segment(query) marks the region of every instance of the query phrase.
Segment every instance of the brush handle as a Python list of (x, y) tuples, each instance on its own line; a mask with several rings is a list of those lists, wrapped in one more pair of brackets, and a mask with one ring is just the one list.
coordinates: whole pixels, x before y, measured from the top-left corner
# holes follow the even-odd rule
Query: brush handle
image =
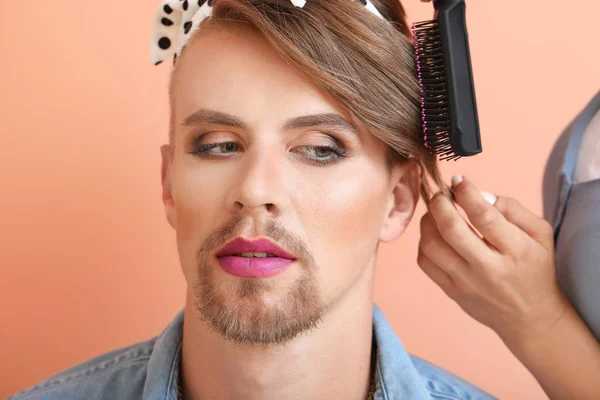
[(437, 10), (446, 9), (452, 8), (461, 3), (465, 4), (465, 0), (433, 0), (433, 4), (435, 9)]
[(437, 20), (441, 36), (442, 48), (446, 64), (446, 75), (448, 87), (449, 100), (451, 120), (451, 132), (456, 132), (461, 134), (452, 134), (450, 138), (453, 150), (460, 155), (467, 156), (478, 154), (482, 151), (480, 138), (478, 117), (473, 79), (466, 21), (466, 6), (464, 0), (438, 0), (434, 2), (434, 6), (438, 13)]

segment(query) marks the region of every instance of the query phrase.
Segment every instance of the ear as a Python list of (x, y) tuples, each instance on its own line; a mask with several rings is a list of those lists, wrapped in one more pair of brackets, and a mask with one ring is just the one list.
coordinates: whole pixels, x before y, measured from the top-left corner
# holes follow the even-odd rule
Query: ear
[(176, 211), (175, 202), (172, 193), (172, 186), (171, 175), (173, 159), (172, 148), (170, 145), (166, 144), (161, 146), (161, 173), (162, 195), (162, 199), (165, 209), (166, 217), (168, 222), (173, 229), (176, 229)]
[(386, 214), (380, 235), (380, 240), (384, 242), (390, 242), (398, 238), (405, 230), (413, 216), (420, 197), (419, 187), (421, 178), (419, 172), (419, 164), (413, 161), (406, 163), (398, 164), (393, 167), (390, 178), (390, 191), (386, 210)]

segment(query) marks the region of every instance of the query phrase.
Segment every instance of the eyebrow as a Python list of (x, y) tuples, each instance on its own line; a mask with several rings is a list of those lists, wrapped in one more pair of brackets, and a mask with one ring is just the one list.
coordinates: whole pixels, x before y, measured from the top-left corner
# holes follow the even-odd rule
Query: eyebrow
[[(339, 114), (331, 112), (332, 113), (323, 113), (300, 116), (287, 120), (283, 126), (283, 130), (291, 130), (317, 126), (326, 127), (331, 129), (348, 131), (355, 135), (359, 135), (359, 129), (352, 123)], [(226, 113), (205, 108), (202, 108), (192, 114), (185, 119), (182, 124), (184, 127), (202, 124), (211, 124), (244, 129), (248, 128), (247, 124), (237, 117)]]

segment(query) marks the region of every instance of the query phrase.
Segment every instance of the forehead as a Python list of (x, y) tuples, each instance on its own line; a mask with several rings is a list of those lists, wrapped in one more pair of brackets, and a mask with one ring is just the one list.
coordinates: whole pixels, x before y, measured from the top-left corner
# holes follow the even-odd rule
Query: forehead
[(177, 65), (173, 73), (171, 93), (179, 121), (200, 108), (210, 108), (238, 115), (244, 119), (253, 117), (264, 119), (266, 114), (285, 116), (323, 112), (336, 112), (345, 116), (356, 123), (340, 104), (308, 77), (284, 60), (261, 35), (243, 26), (206, 21), (188, 43), (184, 51), (177, 61)]

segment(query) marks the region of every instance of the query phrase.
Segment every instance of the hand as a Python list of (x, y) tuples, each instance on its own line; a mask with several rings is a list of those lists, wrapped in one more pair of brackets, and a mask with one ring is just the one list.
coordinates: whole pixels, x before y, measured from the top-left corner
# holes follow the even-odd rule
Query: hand
[(549, 223), (529, 211), (516, 201), (505, 197), (498, 197), (494, 205), (490, 204), (469, 179), (457, 179), (453, 188), (457, 204), (465, 211), (472, 227), (461, 215), (451, 200), (439, 192), (431, 199), (428, 212), (421, 218), (421, 239), (419, 244), (418, 265), (448, 296), (454, 300), (472, 317), (496, 331), (503, 340), (524, 340), (546, 332), (557, 323), (571, 306), (555, 278), (553, 230)]

